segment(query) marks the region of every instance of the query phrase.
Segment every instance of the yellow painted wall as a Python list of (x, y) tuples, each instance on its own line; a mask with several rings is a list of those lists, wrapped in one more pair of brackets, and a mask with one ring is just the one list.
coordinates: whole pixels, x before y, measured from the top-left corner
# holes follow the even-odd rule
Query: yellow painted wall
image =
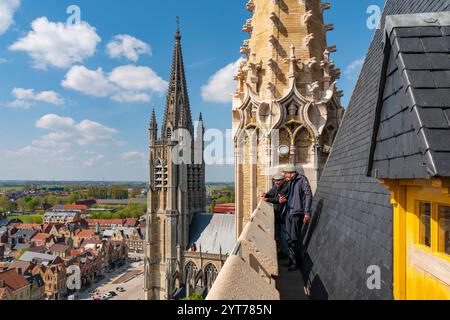
[[(438, 243), (438, 228), (437, 215), (438, 205), (445, 205), (450, 206), (450, 198), (448, 185), (439, 180), (427, 181), (410, 181), (406, 180), (396, 181), (381, 181), (392, 191), (392, 201), (394, 208), (394, 298), (401, 300), (450, 300), (450, 256), (439, 252)], [(431, 247), (420, 244), (419, 235), (419, 219), (418, 210), (420, 201), (431, 203)]]

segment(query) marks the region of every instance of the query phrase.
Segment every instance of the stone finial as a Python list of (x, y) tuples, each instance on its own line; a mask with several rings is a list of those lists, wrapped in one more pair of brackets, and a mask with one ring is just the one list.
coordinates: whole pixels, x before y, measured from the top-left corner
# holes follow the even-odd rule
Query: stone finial
[(325, 11), (323, 10), (327, 10), (331, 8), (331, 4), (327, 2), (328, 3), (321, 3), (320, 6), (320, 10), (322, 14)]
[(250, 33), (253, 31), (252, 20), (253, 19), (249, 19), (245, 22), (247, 23), (243, 26), (243, 32)]
[(325, 26), (324, 24), (323, 30), (324, 28), (324, 32), (326, 32), (333, 31), (334, 29), (334, 24), (326, 24)]
[(327, 49), (328, 52), (333, 53), (337, 52), (337, 48), (336, 45), (331, 45), (333, 46), (329, 46)]
[(276, 47), (278, 45), (278, 41), (276, 37), (274, 35), (270, 35), (269, 40), (269, 41), (273, 47)]
[(307, 25), (313, 16), (313, 14), (312, 10), (308, 10), (310, 11), (307, 11), (303, 17), (303, 21), (305, 25)]
[(246, 5), (247, 10), (251, 12), (253, 14), (255, 10), (255, 5), (254, 0), (250, 0)]
[(274, 59), (270, 58), (267, 62), (267, 66), (272, 70), (274, 70), (275, 66), (276, 68), (276, 63)]
[(249, 47), (250, 40), (244, 40), (243, 45), (242, 45), (240, 53), (243, 54), (249, 55), (250, 53), (250, 45)]
[(309, 93), (312, 95), (314, 95), (314, 94), (319, 88), (319, 82), (317, 81), (311, 84), (307, 84), (307, 88)]
[(317, 63), (317, 61), (316, 57), (311, 57), (313, 58), (308, 59), (304, 64), (310, 69)]
[(296, 68), (301, 64), (302, 67), (301, 59), (300, 59), (296, 57), (296, 50), (294, 45), (292, 43), (290, 47), (291, 54), (290, 58), (284, 60), (285, 63), (289, 64), (289, 72), (288, 77), (291, 79), (295, 79), (297, 75)]
[(254, 88), (252, 89), (256, 90), (256, 84), (258, 83), (259, 79), (259, 72), (262, 68), (262, 62), (258, 62), (256, 57), (256, 53), (252, 53), (252, 61), (249, 61), (247, 67), (248, 65), (248, 70), (250, 71), (248, 75), (249, 79), (249, 84)]
[(311, 33), (307, 35), (304, 39), (304, 45), (307, 47), (309, 47), (311, 42), (314, 38), (314, 34)]
[(274, 24), (277, 22), (278, 18), (275, 12), (271, 12), (269, 18)]
[(235, 94), (235, 97), (239, 97), (242, 92), (246, 78), (247, 74), (246, 66), (245, 68), (247, 62), (246, 61), (242, 61), (239, 66), (238, 69), (236, 76), (233, 79), (239, 82), (239, 86), (238, 84)]

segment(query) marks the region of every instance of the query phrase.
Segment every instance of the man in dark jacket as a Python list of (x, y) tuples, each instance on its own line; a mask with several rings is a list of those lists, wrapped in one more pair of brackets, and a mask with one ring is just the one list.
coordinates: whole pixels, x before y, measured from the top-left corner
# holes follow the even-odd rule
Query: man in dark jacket
[[(312, 191), (308, 179), (303, 175), (299, 174), (295, 166), (287, 166), (285, 169), (285, 175), (289, 182), (289, 193), (287, 199), (286, 234), (287, 232), (289, 251), (289, 263), (285, 266), (289, 267), (289, 271), (296, 271), (300, 265), (302, 260), (302, 247), (301, 231), (304, 223), (310, 221), (311, 217)], [(281, 200), (285, 200), (282, 197)]]
[[(277, 247), (280, 258), (287, 258), (289, 250), (288, 248), (285, 229), (286, 210), (287, 204), (287, 198), (289, 191), (289, 185), (286, 181), (284, 176), (280, 175), (276, 175), (273, 179), (275, 184), (269, 192), (262, 196), (261, 200), (274, 204), (275, 216), (275, 236), (277, 243)], [(279, 199), (283, 199), (282, 201)]]

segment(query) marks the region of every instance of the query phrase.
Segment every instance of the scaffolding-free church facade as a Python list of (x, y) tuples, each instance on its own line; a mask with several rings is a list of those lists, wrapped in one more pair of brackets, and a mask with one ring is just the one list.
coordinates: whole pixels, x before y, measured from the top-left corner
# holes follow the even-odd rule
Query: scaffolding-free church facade
[[(147, 226), (144, 247), (144, 300), (167, 300), (183, 298), (191, 294), (197, 289), (210, 289), (228, 255), (219, 252), (203, 252), (201, 247), (196, 251), (189, 250), (190, 242), (190, 230), (197, 214), (204, 212), (206, 192), (205, 185), (205, 164), (203, 156), (204, 148), (204, 131), (202, 114), (194, 125), (192, 120), (183, 60), (180, 32), (178, 28), (175, 37), (175, 45), (172, 68), (163, 123), (159, 136), (156, 115), (153, 110), (149, 128), (150, 177), (148, 199)], [(204, 222), (202, 228), (208, 228)]]

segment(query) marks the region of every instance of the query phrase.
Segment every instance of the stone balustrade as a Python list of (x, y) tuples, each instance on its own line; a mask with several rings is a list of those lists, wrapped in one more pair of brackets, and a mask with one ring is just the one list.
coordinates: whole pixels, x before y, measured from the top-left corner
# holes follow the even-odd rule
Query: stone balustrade
[(278, 267), (277, 252), (275, 238), (275, 230), (274, 211), (273, 206), (262, 201), (252, 215), (249, 222), (245, 227), (237, 242), (235, 249), (224, 265), (207, 297), (207, 300), (279, 300), (280, 296), (275, 286), (275, 279), (278, 275)]

